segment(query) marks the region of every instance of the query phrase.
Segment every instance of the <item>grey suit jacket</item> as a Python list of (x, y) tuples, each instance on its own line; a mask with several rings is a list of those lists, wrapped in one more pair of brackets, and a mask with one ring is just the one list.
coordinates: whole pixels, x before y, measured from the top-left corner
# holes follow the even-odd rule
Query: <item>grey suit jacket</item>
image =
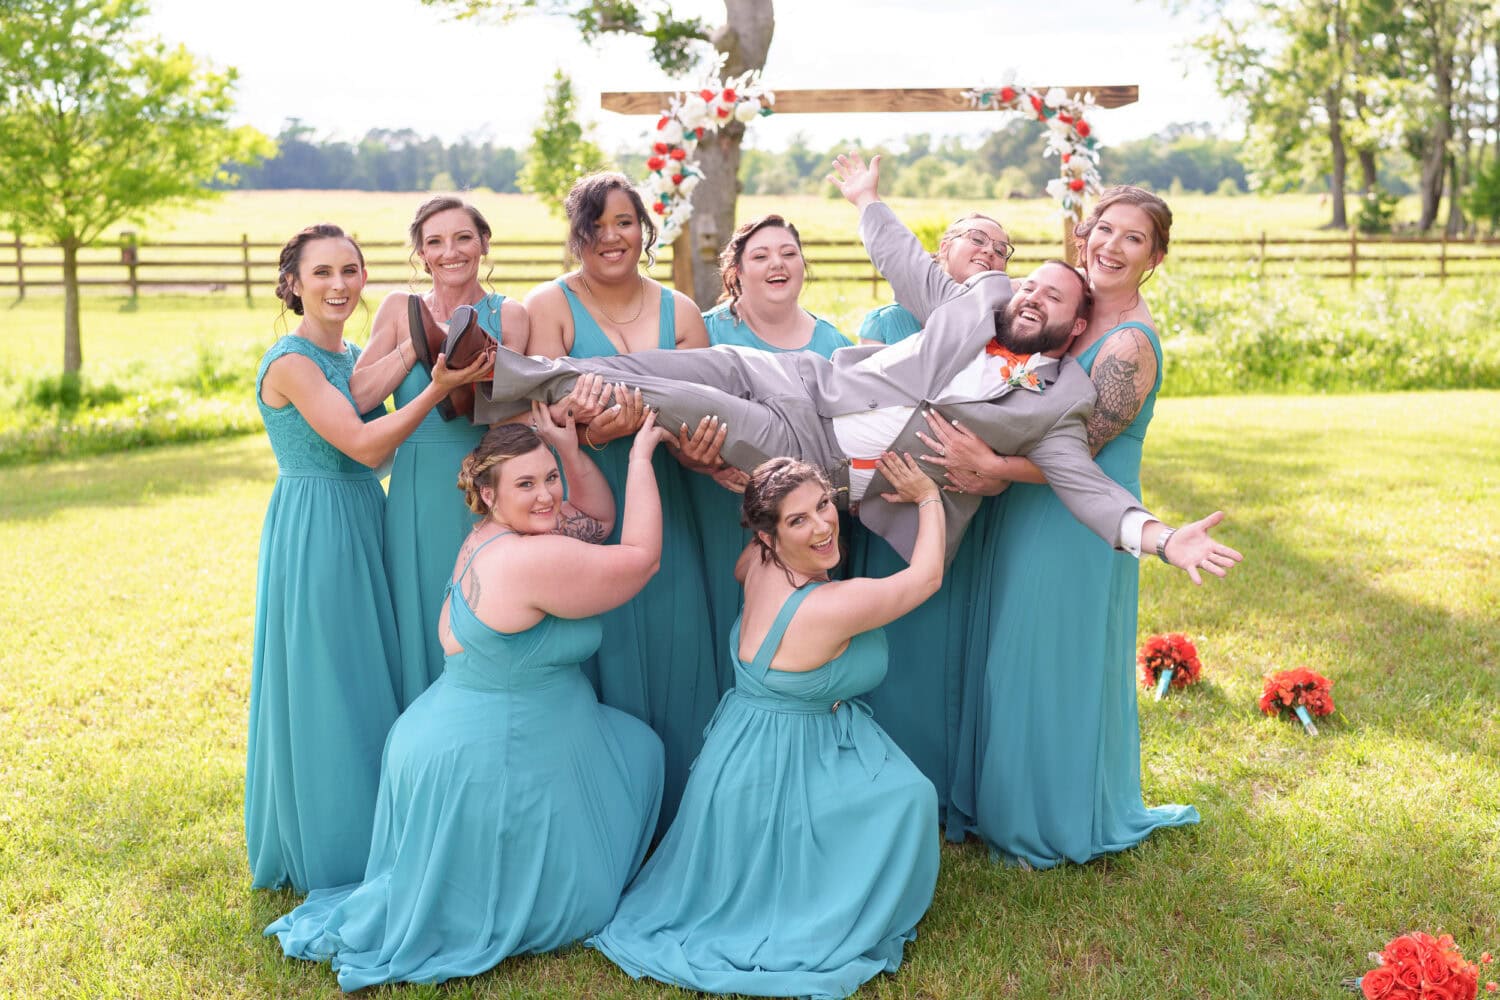
[[(1073, 359), (1062, 358), (1041, 392), (1011, 388), (992, 398), (938, 405), (931, 402), (994, 336), (994, 316), (1010, 299), (1010, 282), (1001, 272), (987, 272), (963, 286), (951, 280), (883, 203), (869, 205), (860, 216), (860, 231), (873, 262), (894, 288), (896, 299), (924, 324), (924, 330), (893, 346), (853, 347), (836, 351), (820, 396), (829, 416), (893, 405), (918, 406), (891, 449), (918, 455), (928, 451), (915, 434), (929, 431), (922, 411), (930, 408), (965, 425), (998, 453), (1027, 456), (1042, 469), (1055, 493), (1081, 523), (1115, 546), (1121, 520), (1128, 511), (1142, 508), (1138, 500), (1103, 473), (1091, 458), (1085, 424), (1096, 399), (1091, 379)], [(859, 518), (909, 560), (915, 542), (917, 515), (912, 505), (887, 503), (879, 495), (892, 487), (877, 472), (860, 505)], [(949, 559), (982, 498), (944, 491), (943, 495), (949, 527)], [(928, 471), (941, 483), (944, 469), (933, 466)]]

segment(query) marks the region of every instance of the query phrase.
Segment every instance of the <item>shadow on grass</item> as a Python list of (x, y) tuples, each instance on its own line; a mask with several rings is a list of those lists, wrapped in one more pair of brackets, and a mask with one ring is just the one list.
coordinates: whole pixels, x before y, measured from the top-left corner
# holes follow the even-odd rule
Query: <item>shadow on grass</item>
[(129, 452), (0, 468), (0, 522), (41, 521), (65, 509), (131, 506), (152, 503), (176, 496), (204, 495), (227, 481), (262, 482), (268, 493), (276, 475), (276, 464), (263, 434), (202, 443), (154, 446)]

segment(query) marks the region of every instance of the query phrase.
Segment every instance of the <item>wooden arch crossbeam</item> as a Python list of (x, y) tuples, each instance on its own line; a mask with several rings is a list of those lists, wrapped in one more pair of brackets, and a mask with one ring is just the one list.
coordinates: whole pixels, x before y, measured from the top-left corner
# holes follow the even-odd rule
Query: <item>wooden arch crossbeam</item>
[[(964, 94), (969, 88), (868, 88), (864, 89), (823, 89), (775, 90), (775, 115), (817, 113), (912, 113), (993, 111), (976, 108)], [(678, 93), (657, 91), (618, 91), (601, 93), (601, 108), (623, 114), (656, 115), (669, 106)], [(1096, 105), (1102, 108), (1116, 108), (1136, 103), (1139, 98), (1139, 85), (1110, 85), (1106, 86), (1063, 86), (1066, 92), (1075, 99), (1086, 93), (1092, 94)], [(693, 288), (691, 253), (681, 252), (689, 244), (684, 236), (675, 246), (673, 257), (674, 283), (679, 287)], [(1065, 223), (1063, 237), (1064, 256), (1073, 259), (1069, 228)], [(1035, 87), (1038, 92), (1046, 93), (1051, 87)]]

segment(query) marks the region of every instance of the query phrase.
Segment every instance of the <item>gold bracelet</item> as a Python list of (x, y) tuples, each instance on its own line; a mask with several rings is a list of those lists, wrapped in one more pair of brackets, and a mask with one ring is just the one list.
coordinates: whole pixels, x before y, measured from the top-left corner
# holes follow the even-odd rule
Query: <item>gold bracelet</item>
[(591, 425), (585, 425), (584, 432), (584, 440), (592, 450), (599, 452), (605, 450), (605, 446), (601, 445), (597, 445), (592, 441), (590, 433)]

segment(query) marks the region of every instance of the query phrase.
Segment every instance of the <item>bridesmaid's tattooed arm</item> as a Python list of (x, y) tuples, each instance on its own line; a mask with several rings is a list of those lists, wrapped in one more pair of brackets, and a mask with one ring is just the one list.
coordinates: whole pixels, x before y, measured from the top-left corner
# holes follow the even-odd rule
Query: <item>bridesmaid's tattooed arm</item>
[[(1092, 377), (1097, 393), (1095, 407), (1086, 424), (1089, 445), (1092, 453), (1096, 454), (1128, 426), (1137, 416), (1155, 381), (1155, 356), (1148, 339), (1137, 330), (1130, 330), (1117, 348), (1101, 354), (1093, 366)], [(1147, 367), (1142, 358), (1149, 358), (1152, 363)]]
[(569, 506), (561, 516), (555, 533), (595, 544), (602, 543), (608, 535), (608, 528), (599, 520)]

